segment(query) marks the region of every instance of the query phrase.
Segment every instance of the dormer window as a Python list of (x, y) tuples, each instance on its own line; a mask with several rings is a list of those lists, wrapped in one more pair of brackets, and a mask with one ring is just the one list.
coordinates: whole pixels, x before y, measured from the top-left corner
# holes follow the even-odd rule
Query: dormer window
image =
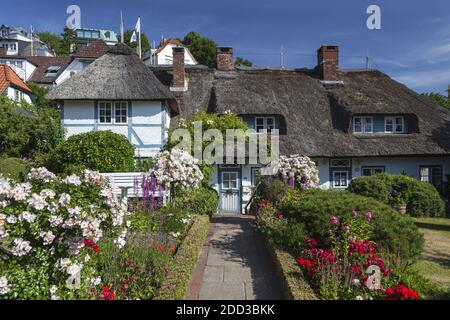
[(59, 66), (50, 66), (50, 68), (49, 66), (45, 72), (45, 77), (56, 77), (61, 67)]
[(353, 118), (353, 132), (356, 133), (372, 133), (373, 131), (373, 117), (366, 117), (358, 116)]
[(265, 130), (268, 132), (269, 132), (275, 129), (275, 118), (273, 117), (256, 117), (255, 120), (255, 128), (256, 132), (261, 132)]
[(393, 117), (385, 117), (385, 133), (403, 133), (405, 132), (404, 127), (404, 117), (400, 116), (397, 116)]

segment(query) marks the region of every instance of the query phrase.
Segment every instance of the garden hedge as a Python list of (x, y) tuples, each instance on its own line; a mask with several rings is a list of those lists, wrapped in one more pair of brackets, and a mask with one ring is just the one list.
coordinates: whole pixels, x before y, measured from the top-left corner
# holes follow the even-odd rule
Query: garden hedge
[(62, 143), (54, 155), (54, 161), (57, 165), (59, 171), (69, 173), (76, 172), (81, 169), (85, 168), (102, 172), (126, 172), (133, 171), (134, 167), (134, 147), (125, 136), (109, 131), (96, 131), (72, 136)]
[(171, 267), (171, 271), (156, 294), (155, 300), (184, 300), (189, 284), (192, 273), (196, 265), (209, 229), (209, 217), (205, 215), (195, 215), (193, 223), (178, 250), (174, 258), (173, 266)]
[(0, 174), (8, 178), (12, 179), (16, 181), (22, 181), (30, 169), (30, 165), (25, 161), (19, 158), (5, 158), (0, 160)]
[(395, 208), (399, 202), (406, 204), (408, 214), (415, 217), (426, 216), (437, 217), (445, 215), (445, 204), (435, 187), (429, 183), (420, 181), (405, 175), (399, 175), (379, 174), (374, 176), (358, 177), (353, 179), (349, 186), (348, 191), (361, 195), (374, 198)]
[(218, 195), (216, 191), (211, 188), (200, 187), (198, 188), (182, 190), (176, 198), (176, 206), (183, 209), (196, 214), (203, 215), (207, 215), (211, 216), (216, 213), (218, 205)]
[(302, 271), (298, 266), (295, 258), (289, 253), (279, 247), (266, 237), (265, 237), (266, 247), (275, 263), (276, 266), (284, 287), (286, 297), (291, 300), (320, 300), (306, 280)]

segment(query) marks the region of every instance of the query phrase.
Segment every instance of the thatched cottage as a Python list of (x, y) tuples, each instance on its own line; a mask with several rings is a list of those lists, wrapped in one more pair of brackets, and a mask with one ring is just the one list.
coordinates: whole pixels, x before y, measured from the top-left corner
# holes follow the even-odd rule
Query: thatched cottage
[[(321, 188), (346, 188), (351, 178), (383, 172), (397, 174), (403, 172), (433, 184), (441, 191), (450, 174), (450, 112), (431, 103), (416, 93), (377, 70), (345, 71), (339, 69), (339, 51), (337, 46), (322, 46), (318, 51), (318, 66), (313, 69), (283, 69), (235, 68), (233, 64), (232, 48), (218, 48), (217, 68), (185, 65), (183, 48), (173, 48), (173, 66), (158, 66), (144, 67), (134, 56), (109, 53), (50, 93), (50, 97), (64, 102), (63, 122), (70, 135), (84, 131), (111, 128), (119, 132), (120, 123), (100, 123), (105, 116), (105, 102), (126, 101), (134, 110), (126, 115), (134, 118), (136, 102), (144, 100), (153, 102), (139, 103), (139, 112), (150, 112), (146, 108), (158, 109), (153, 101), (158, 101), (161, 113), (171, 117), (173, 125), (180, 117), (188, 118), (200, 109), (219, 114), (229, 110), (239, 115), (255, 130), (268, 129), (280, 129), (280, 154), (300, 154), (310, 156), (318, 164)], [(220, 202), (219, 212), (237, 212), (242, 211), (251, 194), (251, 187), (255, 182), (258, 166), (245, 165), (217, 166), (211, 185), (219, 192)], [(168, 126), (167, 122), (155, 132), (150, 121), (156, 117), (140, 118), (140, 133), (147, 137), (146, 143), (157, 148), (164, 140), (163, 129)], [(123, 131), (137, 147), (142, 149), (131, 130)], [(134, 119), (128, 126), (134, 127)]]

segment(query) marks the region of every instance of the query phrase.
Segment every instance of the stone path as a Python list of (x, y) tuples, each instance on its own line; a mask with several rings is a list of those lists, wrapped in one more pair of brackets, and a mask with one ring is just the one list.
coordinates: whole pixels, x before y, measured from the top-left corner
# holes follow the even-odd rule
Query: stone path
[(266, 299), (279, 300), (283, 298), (281, 283), (276, 274), (276, 270), (272, 260), (265, 247), (261, 234), (251, 226), (252, 218), (244, 216), (219, 216), (212, 219), (210, 231), (204, 246), (202, 254), (193, 275), (187, 296), (188, 299), (212, 300), (257, 300)]

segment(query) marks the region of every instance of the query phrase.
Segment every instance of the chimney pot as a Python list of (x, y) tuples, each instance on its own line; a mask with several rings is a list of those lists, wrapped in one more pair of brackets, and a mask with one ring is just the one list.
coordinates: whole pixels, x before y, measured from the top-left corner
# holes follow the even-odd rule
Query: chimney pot
[(233, 71), (235, 70), (234, 66), (233, 57), (233, 48), (231, 47), (218, 47), (217, 50), (217, 70), (220, 71)]
[(318, 50), (317, 54), (318, 62), (317, 68), (318, 68), (320, 79), (324, 81), (339, 81), (339, 47), (336, 45), (322, 45)]
[(173, 75), (172, 88), (177, 89), (181, 89), (185, 88), (185, 51), (184, 47), (173, 47)]

